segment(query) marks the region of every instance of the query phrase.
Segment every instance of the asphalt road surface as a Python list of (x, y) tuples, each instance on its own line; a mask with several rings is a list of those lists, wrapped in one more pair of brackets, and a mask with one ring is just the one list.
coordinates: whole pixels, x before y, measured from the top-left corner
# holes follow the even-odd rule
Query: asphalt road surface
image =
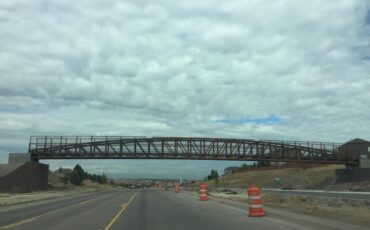
[(111, 229), (150, 230), (181, 230), (185, 229), (198, 230), (257, 229), (309, 229), (305, 226), (294, 224), (281, 219), (268, 217), (253, 218), (247, 216), (247, 206), (235, 207), (213, 200), (201, 202), (195, 196), (184, 193), (175, 193), (171, 191), (151, 190), (115, 190), (93, 193), (65, 198), (61, 198), (17, 206), (0, 210), (0, 229), (35, 229), (39, 230), (66, 229), (70, 230), (93, 229), (107, 230)]

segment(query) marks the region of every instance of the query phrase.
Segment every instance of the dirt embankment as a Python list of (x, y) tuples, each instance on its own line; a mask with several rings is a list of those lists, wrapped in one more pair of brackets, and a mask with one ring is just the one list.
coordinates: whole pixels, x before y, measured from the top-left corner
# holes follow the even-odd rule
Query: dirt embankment
[(268, 206), (278, 208), (285, 209), (289, 211), (321, 217), (338, 220), (345, 222), (363, 225), (366, 226), (370, 226), (370, 200), (356, 200), (336, 198), (330, 198), (314, 196), (296, 195), (292, 195), (286, 196), (274, 193), (269, 194), (264, 194), (263, 199), (264, 204)]
[[(217, 187), (240, 188), (245, 188), (252, 184), (266, 188), (277, 188), (300, 189), (326, 189), (335, 178), (335, 170), (343, 168), (345, 167), (341, 165), (330, 165), (328, 166), (310, 168), (288, 168), (256, 170), (255, 169), (224, 176), (218, 179)], [(208, 182), (209, 187), (215, 187), (217, 183), (213, 180)]]
[(49, 172), (48, 178), (49, 190), (68, 190), (66, 191), (73, 190), (77, 190), (96, 189), (107, 189), (112, 188), (112, 185), (108, 184), (100, 184), (96, 182), (89, 180), (85, 180), (83, 181), (81, 186), (76, 186), (72, 184), (69, 182), (64, 182), (63, 177), (63, 175), (55, 173)]

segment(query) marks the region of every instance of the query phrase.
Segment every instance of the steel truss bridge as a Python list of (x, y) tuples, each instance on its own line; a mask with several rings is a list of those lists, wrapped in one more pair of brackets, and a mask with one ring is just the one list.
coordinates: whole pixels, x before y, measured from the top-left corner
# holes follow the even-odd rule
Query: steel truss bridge
[(30, 136), (29, 152), (33, 161), (45, 159), (181, 159), (204, 160), (230, 160), (253, 161), (292, 162), (324, 163), (345, 164), (357, 164), (358, 158), (352, 155), (339, 152), (340, 145), (335, 143), (321, 142), (302, 142), (259, 140), (243, 139), (207, 138), (185, 137), (146, 137), (106, 136)]

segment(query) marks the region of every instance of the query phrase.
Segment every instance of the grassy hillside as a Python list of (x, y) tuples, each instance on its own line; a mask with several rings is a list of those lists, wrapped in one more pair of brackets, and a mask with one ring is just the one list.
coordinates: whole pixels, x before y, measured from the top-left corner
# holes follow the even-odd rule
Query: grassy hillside
[(80, 186), (76, 186), (70, 183), (71, 182), (63, 183), (62, 179), (63, 175), (55, 173), (49, 171), (48, 180), (48, 182), (50, 189), (68, 190), (85, 189), (108, 189), (113, 187), (115, 187), (111, 185), (107, 183), (108, 184), (100, 184), (96, 182), (89, 180), (84, 180)]
[[(325, 188), (332, 182), (335, 177), (335, 170), (345, 167), (341, 165), (330, 165), (328, 166), (310, 168), (283, 168), (267, 170), (252, 170), (243, 172), (235, 173), (231, 175), (224, 176), (218, 179), (217, 187), (226, 187), (245, 188), (252, 184), (267, 188), (281, 188), (304, 189), (320, 189)], [(215, 187), (215, 180), (207, 182), (210, 187)], [(277, 183), (275, 178), (280, 178), (280, 183)]]

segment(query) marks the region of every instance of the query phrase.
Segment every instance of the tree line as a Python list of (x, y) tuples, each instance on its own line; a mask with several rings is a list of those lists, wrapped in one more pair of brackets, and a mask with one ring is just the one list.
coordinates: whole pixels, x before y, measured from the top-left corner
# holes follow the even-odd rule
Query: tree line
[(67, 183), (68, 181), (73, 184), (76, 185), (81, 185), (83, 181), (87, 179), (101, 184), (106, 184), (108, 183), (108, 179), (106, 175), (104, 173), (100, 175), (94, 174), (90, 174), (85, 171), (79, 164), (77, 164), (70, 173), (66, 174), (63, 179), (64, 183)]
[(205, 181), (209, 180), (213, 180), (214, 179), (218, 180), (219, 176), (218, 172), (217, 171), (217, 170), (212, 169), (210, 173), (207, 177), (204, 178)]

